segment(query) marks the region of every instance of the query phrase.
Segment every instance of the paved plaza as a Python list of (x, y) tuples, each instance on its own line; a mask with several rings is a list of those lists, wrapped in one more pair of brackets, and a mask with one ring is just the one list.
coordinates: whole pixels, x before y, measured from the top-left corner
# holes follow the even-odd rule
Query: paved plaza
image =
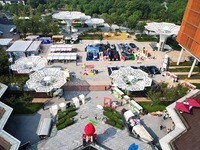
[[(98, 144), (102, 145), (108, 149), (117, 149), (126, 150), (133, 143), (137, 144), (141, 150), (150, 150), (151, 146), (132, 137), (128, 135), (128, 132), (126, 128), (124, 130), (120, 130), (104, 123), (100, 120), (103, 116), (103, 110), (98, 109), (96, 105), (103, 105), (103, 100), (104, 96), (112, 98), (113, 101), (118, 99), (108, 91), (66, 91), (63, 98), (59, 99), (55, 98), (48, 102), (45, 106), (45, 110), (41, 109), (36, 113), (32, 115), (27, 115), (11, 116), (9, 120), (9, 126), (6, 127), (12, 130), (12, 134), (22, 141), (22, 143), (29, 141), (33, 144), (31, 148), (32, 149), (47, 150), (51, 149), (52, 150), (60, 149), (61, 150), (67, 149), (71, 150), (82, 145), (82, 135), (84, 132), (84, 126), (91, 120), (95, 120), (96, 114), (98, 118), (98, 126), (95, 126), (98, 137)], [(60, 104), (58, 103), (64, 102), (64, 99), (71, 99), (83, 93), (86, 97), (86, 104), (80, 106), (80, 109), (77, 110), (78, 114), (75, 118), (75, 123), (68, 127), (59, 131), (54, 135), (48, 139), (41, 142), (36, 134), (37, 128), (40, 120), (47, 117), (50, 118), (50, 112), (48, 108), (55, 104)], [(162, 117), (147, 115), (141, 116), (141, 122), (149, 132), (154, 138), (156, 143), (161, 138), (167, 134), (167, 129), (160, 130), (160, 125), (166, 126), (169, 123), (165, 123)], [(116, 109), (119, 111), (123, 108), (129, 109), (129, 104), (121, 106)], [(106, 129), (109, 133), (103, 133)], [(82, 115), (82, 119), (80, 119), (80, 115)]]
[[(98, 126), (96, 126), (96, 132), (98, 136), (98, 143), (109, 149), (117, 150), (118, 149), (123, 150), (127, 150), (132, 143), (136, 143), (139, 147), (140, 150), (146, 150), (151, 149), (151, 146), (134, 138), (129, 136), (126, 129), (122, 130), (117, 129), (109, 125), (105, 124), (99, 119), (103, 117), (103, 111), (97, 108), (97, 105), (103, 105), (103, 100), (104, 96), (112, 98), (112, 100), (116, 100), (116, 97), (109, 92), (111, 91), (65, 91), (64, 97), (60, 98), (56, 98), (50, 99), (45, 105), (46, 110), (41, 109), (34, 114), (30, 115), (12, 115), (9, 119), (7, 124), (5, 127), (8, 132), (20, 140), (22, 144), (28, 141), (32, 144), (32, 149), (47, 150), (58, 150), (71, 150), (81, 145), (82, 145), (82, 136), (84, 127), (90, 119), (94, 120), (96, 114), (99, 118), (98, 122)], [(62, 63), (54, 63), (48, 66), (61, 66), (70, 70), (70, 72), (76, 74), (76, 81), (85, 81), (89, 84), (97, 85), (101, 83), (101, 85), (106, 84), (110, 84), (110, 79), (108, 73), (107, 67), (114, 66), (128, 66), (151, 65), (156, 65), (159, 69), (162, 65), (164, 56), (164, 52), (153, 51), (147, 42), (137, 42), (132, 40), (128, 41), (120, 41), (114, 40), (109, 41), (110, 44), (125, 43), (133, 42), (141, 49), (144, 47), (149, 50), (150, 54), (156, 59), (147, 59), (138, 64), (136, 60), (132, 61), (110, 61), (90, 61), (86, 62), (84, 49), (86, 45), (94, 43), (94, 41), (90, 41), (82, 41), (82, 43), (73, 46), (78, 49), (78, 54), (80, 57), (77, 66), (75, 62), (70, 62), (66, 64)], [(84, 94), (86, 97), (86, 104), (81, 105), (80, 109), (77, 110), (78, 114), (75, 118), (75, 123), (72, 125), (64, 129), (59, 131), (54, 135), (48, 139), (40, 142), (38, 135), (36, 133), (39, 123), (43, 118), (50, 117), (50, 112), (48, 108), (55, 104), (58, 104), (62, 102), (71, 101), (73, 97), (80, 95), (80, 94)], [(156, 144), (158, 140), (167, 134), (167, 128), (171, 126), (171, 122), (170, 119), (164, 121), (162, 117), (147, 115), (141, 117), (141, 122), (149, 132), (154, 138)], [(84, 70), (81, 68), (82, 64), (94, 64), (96, 69), (100, 70), (98, 74), (94, 76), (83, 76), (81, 72)], [(153, 79), (159, 82), (164, 81), (168, 82), (172, 85), (174, 84), (170, 78), (164, 77), (161, 75), (156, 75)], [(177, 61), (179, 53), (174, 52), (172, 55), (168, 52), (169, 57), (175, 61)], [(43, 57), (47, 57), (49, 45), (45, 45), (42, 55)], [(129, 108), (128, 103), (127, 105), (118, 107), (117, 110), (121, 111), (122, 107)], [(162, 130), (160, 130), (161, 123), (165, 128)], [(187, 54), (184, 54), (183, 60), (187, 58)], [(107, 129), (108, 134), (103, 133)], [(83, 119), (80, 119), (80, 115), (82, 115)], [(105, 43), (108, 41), (101, 41)]]

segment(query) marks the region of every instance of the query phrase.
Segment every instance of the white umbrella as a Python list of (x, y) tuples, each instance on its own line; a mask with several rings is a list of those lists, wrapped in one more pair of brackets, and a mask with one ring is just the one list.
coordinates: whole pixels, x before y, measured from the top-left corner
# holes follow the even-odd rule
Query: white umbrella
[(64, 71), (63, 71), (58, 68), (44, 68), (40, 70), (33, 73), (29, 75), (30, 79), (26, 82), (27, 86), (29, 89), (33, 89), (37, 92), (49, 92), (53, 89), (55, 88), (59, 88), (65, 84), (66, 83), (66, 79)]
[(152, 80), (152, 79), (148, 77), (148, 74), (143, 71), (139, 69), (134, 69), (130, 67), (122, 67), (118, 70), (112, 71), (111, 75), (110, 76), (112, 79), (113, 84), (118, 86), (119, 88), (130, 91), (140, 91), (144, 90), (145, 87), (147, 87), (151, 86)]
[(22, 57), (15, 61), (15, 62), (12, 66), (11, 64), (11, 69), (18, 72), (19, 73), (29, 73), (33, 71), (36, 71), (44, 67), (45, 67), (45, 66), (47, 62), (47, 60), (46, 59), (41, 57), (42, 56), (32, 56), (28, 57)]

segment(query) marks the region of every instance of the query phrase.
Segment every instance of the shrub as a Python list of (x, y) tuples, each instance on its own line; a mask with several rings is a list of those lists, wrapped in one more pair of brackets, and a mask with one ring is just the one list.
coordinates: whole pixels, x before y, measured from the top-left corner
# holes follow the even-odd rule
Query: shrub
[(64, 125), (65, 123), (65, 127), (66, 127), (74, 123), (74, 118), (69, 118), (71, 119), (66, 119)]
[(113, 116), (114, 116), (119, 119), (121, 119), (122, 118), (120, 114), (116, 111), (114, 111)]
[(124, 122), (123, 121), (118, 119), (119, 120), (115, 120), (116, 124), (118, 124), (122, 126), (124, 126)]
[(71, 112), (76, 110), (77, 109), (73, 106), (71, 106), (67, 109), (65, 110), (67, 111), (63, 111), (66, 113)]
[(65, 128), (65, 123), (57, 125), (57, 130), (61, 130), (61, 129)]
[(58, 121), (57, 125), (63, 124), (67, 118), (65, 117), (64, 117), (59, 120)]
[(104, 110), (103, 115), (108, 117), (111, 118), (112, 117), (112, 113), (107, 111), (105, 111)]
[(112, 108), (108, 107), (104, 107), (102, 108), (106, 111), (112, 112), (114, 110)]
[(123, 129), (124, 126), (120, 124), (116, 123), (115, 127), (121, 129)]
[(111, 119), (106, 119), (106, 123), (111, 125), (114, 126), (115, 126), (115, 121)]
[(58, 120), (59, 120), (66, 116), (66, 113), (59, 113), (58, 116)]
[(69, 112), (67, 116), (70, 118), (76, 116), (77, 114), (77, 112)]

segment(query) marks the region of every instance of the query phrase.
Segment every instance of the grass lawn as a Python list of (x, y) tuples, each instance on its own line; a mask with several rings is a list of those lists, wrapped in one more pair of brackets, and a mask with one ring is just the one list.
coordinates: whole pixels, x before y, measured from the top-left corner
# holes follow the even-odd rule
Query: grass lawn
[(13, 113), (16, 114), (32, 114), (38, 111), (43, 105), (43, 103), (31, 103), (27, 106), (22, 103), (17, 103), (19, 104), (8, 104), (9, 106), (13, 108)]
[[(187, 62), (181, 62), (180, 61), (179, 66), (192, 66), (192, 63), (194, 62), (187, 61), (189, 62), (185, 61)], [(177, 66), (177, 62), (171, 62), (169, 66)]]
[[(200, 79), (200, 74), (195, 74), (191, 75), (191, 77), (189, 79)], [(188, 76), (189, 75), (178, 75), (178, 78), (184, 80), (184, 79), (188, 79)]]
[(196, 89), (200, 89), (200, 84), (198, 83), (191, 83), (196, 86)]
[[(191, 68), (169, 68), (169, 71), (172, 72), (189, 72)], [(200, 70), (200, 68), (198, 67), (194, 67), (193, 73), (194, 72), (199, 72)]]
[(138, 102), (138, 104), (142, 106), (145, 111), (150, 112), (162, 111), (165, 110), (166, 106), (161, 104), (154, 104), (152, 107), (151, 102)]

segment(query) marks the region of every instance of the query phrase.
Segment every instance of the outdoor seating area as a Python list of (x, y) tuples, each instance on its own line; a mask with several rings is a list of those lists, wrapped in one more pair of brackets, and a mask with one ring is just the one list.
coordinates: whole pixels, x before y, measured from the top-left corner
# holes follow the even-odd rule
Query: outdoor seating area
[(55, 61), (61, 61), (65, 62), (68, 61), (72, 61), (73, 59), (73, 61), (77, 60), (77, 53), (49, 53), (47, 57), (48, 63), (53, 63)]
[(192, 108), (193, 107), (200, 107), (200, 101), (198, 99), (194, 98), (186, 98), (186, 100), (182, 102), (176, 102), (176, 109), (180, 111), (180, 113), (181, 113), (185, 112), (190, 113), (190, 111)]
[(115, 70), (111, 73), (110, 77), (112, 80), (113, 85), (114, 85), (123, 90), (132, 91), (140, 91), (144, 90), (145, 87), (147, 87), (151, 86), (152, 80), (153, 79), (149, 78), (147, 73), (139, 69), (134, 69), (130, 67), (120, 67), (120, 69), (119, 70)]
[(63, 52), (71, 52), (72, 50), (72, 45), (66, 44), (61, 44), (57, 45), (52, 45), (49, 50), (49, 51), (54, 53), (55, 51), (55, 53), (58, 52), (58, 53)]

